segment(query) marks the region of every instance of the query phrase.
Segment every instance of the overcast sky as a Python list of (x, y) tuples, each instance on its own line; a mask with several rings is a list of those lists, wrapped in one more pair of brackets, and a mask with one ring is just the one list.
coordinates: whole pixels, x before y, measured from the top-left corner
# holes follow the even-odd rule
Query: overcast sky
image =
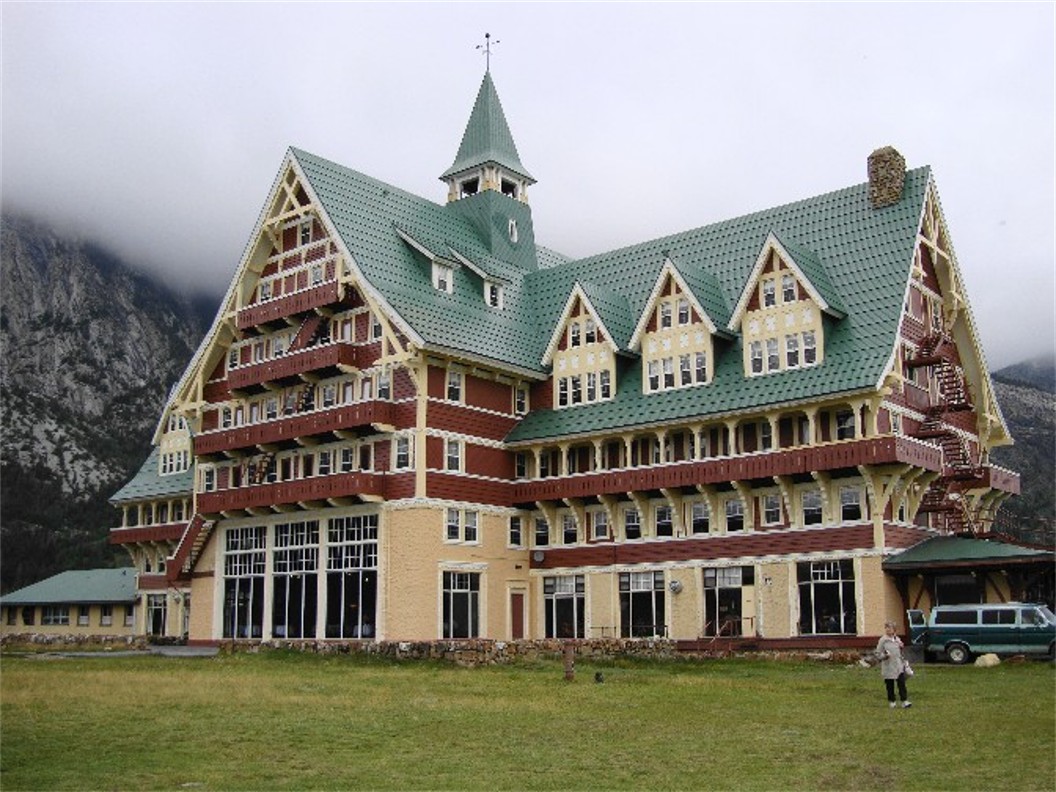
[(39, 212), (106, 241), (140, 267), (165, 274), (172, 284), (221, 293), (234, 272), (288, 146), (297, 146), (441, 203), (447, 196), (438, 176), (452, 163), (484, 71), (484, 32), (496, 39), (490, 67), (523, 163), (539, 182), (530, 192), (537, 242), (577, 258), (864, 182), (868, 153), (884, 144), (898, 147), (910, 167), (931, 165), (991, 369), (1054, 350), (1054, 256), (1056, 4), (1017, 4), (403, 3), (2, 3), (2, 195), (4, 208)]

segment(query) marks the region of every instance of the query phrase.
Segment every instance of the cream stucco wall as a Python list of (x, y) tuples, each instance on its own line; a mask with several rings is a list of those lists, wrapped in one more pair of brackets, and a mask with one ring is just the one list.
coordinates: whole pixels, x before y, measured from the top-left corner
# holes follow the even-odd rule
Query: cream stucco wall
[[(61, 604), (68, 609), (69, 624), (61, 625), (42, 625), (44, 605), (4, 605), (0, 614), (0, 635), (33, 633), (47, 635), (96, 636), (130, 636), (134, 634), (134, 627), (125, 625), (126, 602), (111, 605), (111, 625), (101, 624), (103, 605), (96, 603), (85, 606), (77, 603)], [(31, 608), (33, 612), (33, 624), (25, 625), (23, 618), (23, 608)], [(79, 624), (79, 618), (83, 606), (88, 608), (88, 624)], [(9, 623), (12, 611), (14, 615), (14, 624)]]

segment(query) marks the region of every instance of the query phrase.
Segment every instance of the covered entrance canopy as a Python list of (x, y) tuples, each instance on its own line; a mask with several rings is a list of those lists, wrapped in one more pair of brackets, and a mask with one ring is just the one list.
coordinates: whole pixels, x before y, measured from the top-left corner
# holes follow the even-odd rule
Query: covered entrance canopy
[[(1054, 603), (1054, 552), (993, 540), (947, 536), (937, 536), (925, 540), (884, 561), (881, 568), (894, 578), (905, 608), (926, 608), (938, 604), (953, 604), (959, 602), (987, 602), (1020, 601), (1043, 602), (1051, 607)], [(922, 585), (910, 585), (914, 579), (922, 580)]]

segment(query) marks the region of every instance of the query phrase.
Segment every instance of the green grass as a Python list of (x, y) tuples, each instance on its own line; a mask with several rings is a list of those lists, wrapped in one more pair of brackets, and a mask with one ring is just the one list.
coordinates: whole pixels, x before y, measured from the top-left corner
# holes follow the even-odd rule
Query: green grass
[[(0, 789), (7, 790), (54, 789), (629, 789), (1052, 790), (1056, 785), (1056, 688), (1052, 663), (1003, 664), (995, 670), (922, 664), (910, 684), (913, 709), (889, 711), (877, 670), (829, 664), (735, 659), (698, 662), (578, 664), (575, 682), (565, 683), (560, 662), (472, 669), (422, 662), (393, 663), (345, 656), (331, 657), (274, 652), (203, 659), (153, 657), (48, 659), (6, 656), (0, 674)], [(602, 685), (592, 681), (597, 669), (606, 675)]]

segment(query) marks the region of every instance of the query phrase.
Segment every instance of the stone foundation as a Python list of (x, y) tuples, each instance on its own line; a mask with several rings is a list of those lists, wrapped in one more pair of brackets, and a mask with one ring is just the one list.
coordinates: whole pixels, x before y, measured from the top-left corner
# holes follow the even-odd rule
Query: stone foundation
[(0, 636), (0, 648), (14, 648), (20, 646), (35, 647), (45, 647), (58, 650), (63, 649), (80, 650), (103, 649), (146, 649), (147, 639), (141, 636), (115, 635), (91, 635), (48, 633), (10, 633)]

